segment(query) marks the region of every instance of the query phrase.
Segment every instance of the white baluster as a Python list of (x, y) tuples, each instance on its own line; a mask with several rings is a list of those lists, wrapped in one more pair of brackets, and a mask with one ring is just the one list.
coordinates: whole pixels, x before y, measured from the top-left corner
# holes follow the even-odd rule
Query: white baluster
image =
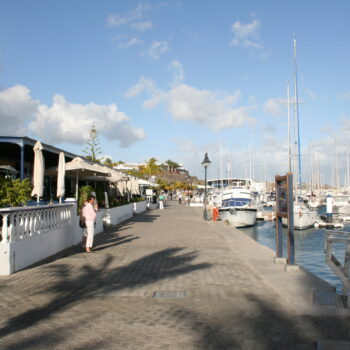
[(9, 214), (2, 214), (2, 231), (1, 229), (2, 235), (2, 239), (1, 244), (7, 244), (5, 243), (9, 242), (8, 231), (8, 218)]
[(42, 230), (43, 232), (47, 232), (50, 228), (49, 219), (48, 221), (49, 212), (47, 210), (43, 209), (41, 212), (42, 218), (42, 228), (43, 226)]
[(56, 213), (54, 208), (51, 208), (50, 210), (50, 214), (52, 218), (52, 220), (50, 228), (53, 230), (57, 229), (56, 228)]
[(8, 233), (9, 241), (11, 242), (16, 240), (17, 238), (15, 234), (14, 216), (14, 214), (13, 213), (9, 215), (9, 224), (10, 224), (8, 228)]
[(30, 236), (29, 229), (29, 219), (30, 213), (28, 212), (24, 212), (23, 217), (24, 215), (24, 236)]
[(19, 239), (23, 239), (23, 221), (22, 212), (17, 212), (15, 215), (15, 221), (16, 231), (16, 235)]
[(35, 210), (34, 214), (35, 216), (35, 230), (33, 231), (37, 234), (40, 234), (40, 221), (39, 210)]
[(47, 215), (48, 217), (48, 212), (46, 210), (42, 209), (41, 211), (40, 209), (41, 225), (41, 231), (42, 233), (46, 232), (46, 231), (48, 224), (48, 220)]
[(28, 235), (32, 236), (34, 232), (34, 213), (35, 212), (31, 211), (29, 217), (29, 227), (28, 229), (30, 234)]
[(49, 211), (49, 215), (51, 219), (49, 223), (49, 226), (50, 230), (54, 230), (56, 225), (55, 212), (54, 208), (50, 208)]
[(58, 209), (54, 208), (55, 209), (51, 209), (53, 210), (54, 218), (54, 224), (55, 230), (59, 225), (57, 224), (59, 224)]

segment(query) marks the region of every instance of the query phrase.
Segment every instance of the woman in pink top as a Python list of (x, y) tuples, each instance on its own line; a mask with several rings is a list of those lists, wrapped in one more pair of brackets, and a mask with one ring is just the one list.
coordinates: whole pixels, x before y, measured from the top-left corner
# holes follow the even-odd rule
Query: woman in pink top
[(94, 231), (94, 225), (96, 217), (96, 213), (98, 209), (96, 204), (95, 206), (95, 196), (91, 195), (89, 195), (87, 201), (83, 207), (82, 216), (85, 217), (86, 223), (87, 238), (86, 239), (86, 252), (90, 253), (93, 245)]

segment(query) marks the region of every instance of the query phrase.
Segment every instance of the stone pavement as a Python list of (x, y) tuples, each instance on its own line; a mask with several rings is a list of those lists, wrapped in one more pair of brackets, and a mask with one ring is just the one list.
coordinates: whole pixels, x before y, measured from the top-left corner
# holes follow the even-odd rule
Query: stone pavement
[(301, 316), (297, 314), (285, 298), (278, 293), (244, 259), (239, 253), (239, 241), (233, 247), (219, 230), (228, 230), (220, 223), (203, 222), (201, 209), (179, 206), (174, 200), (163, 211), (155, 210), (135, 217), (119, 226), (110, 228), (95, 238), (96, 248), (93, 254), (85, 254), (80, 246), (69, 249), (47, 261), (8, 277), (0, 277), (0, 349), (173, 349), (214, 349), (316, 349), (316, 340), (327, 339), (342, 341), (350, 341), (350, 319), (346, 317)]

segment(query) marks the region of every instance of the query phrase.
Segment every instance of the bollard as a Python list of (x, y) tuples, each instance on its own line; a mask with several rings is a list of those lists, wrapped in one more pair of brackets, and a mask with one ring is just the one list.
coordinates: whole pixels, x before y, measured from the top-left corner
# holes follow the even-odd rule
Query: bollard
[(326, 203), (327, 211), (326, 210), (327, 223), (331, 223), (332, 221), (333, 205), (333, 199), (331, 195), (327, 195), (326, 199)]
[(217, 221), (218, 219), (219, 212), (218, 208), (214, 207), (212, 210), (212, 219), (213, 221)]

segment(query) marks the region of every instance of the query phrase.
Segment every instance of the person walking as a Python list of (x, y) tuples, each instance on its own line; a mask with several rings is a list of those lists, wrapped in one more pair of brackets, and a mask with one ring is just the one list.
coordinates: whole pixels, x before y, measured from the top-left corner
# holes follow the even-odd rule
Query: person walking
[(161, 193), (159, 197), (159, 209), (162, 210), (164, 209), (164, 203), (165, 197), (163, 193)]
[(98, 208), (96, 203), (95, 202), (96, 199), (94, 195), (89, 195), (85, 204), (82, 211), (82, 215), (85, 219), (86, 225), (86, 252), (89, 253), (92, 251), (94, 234), (94, 227)]
[(182, 198), (182, 194), (180, 193), (179, 192), (178, 197), (179, 204), (181, 204)]

